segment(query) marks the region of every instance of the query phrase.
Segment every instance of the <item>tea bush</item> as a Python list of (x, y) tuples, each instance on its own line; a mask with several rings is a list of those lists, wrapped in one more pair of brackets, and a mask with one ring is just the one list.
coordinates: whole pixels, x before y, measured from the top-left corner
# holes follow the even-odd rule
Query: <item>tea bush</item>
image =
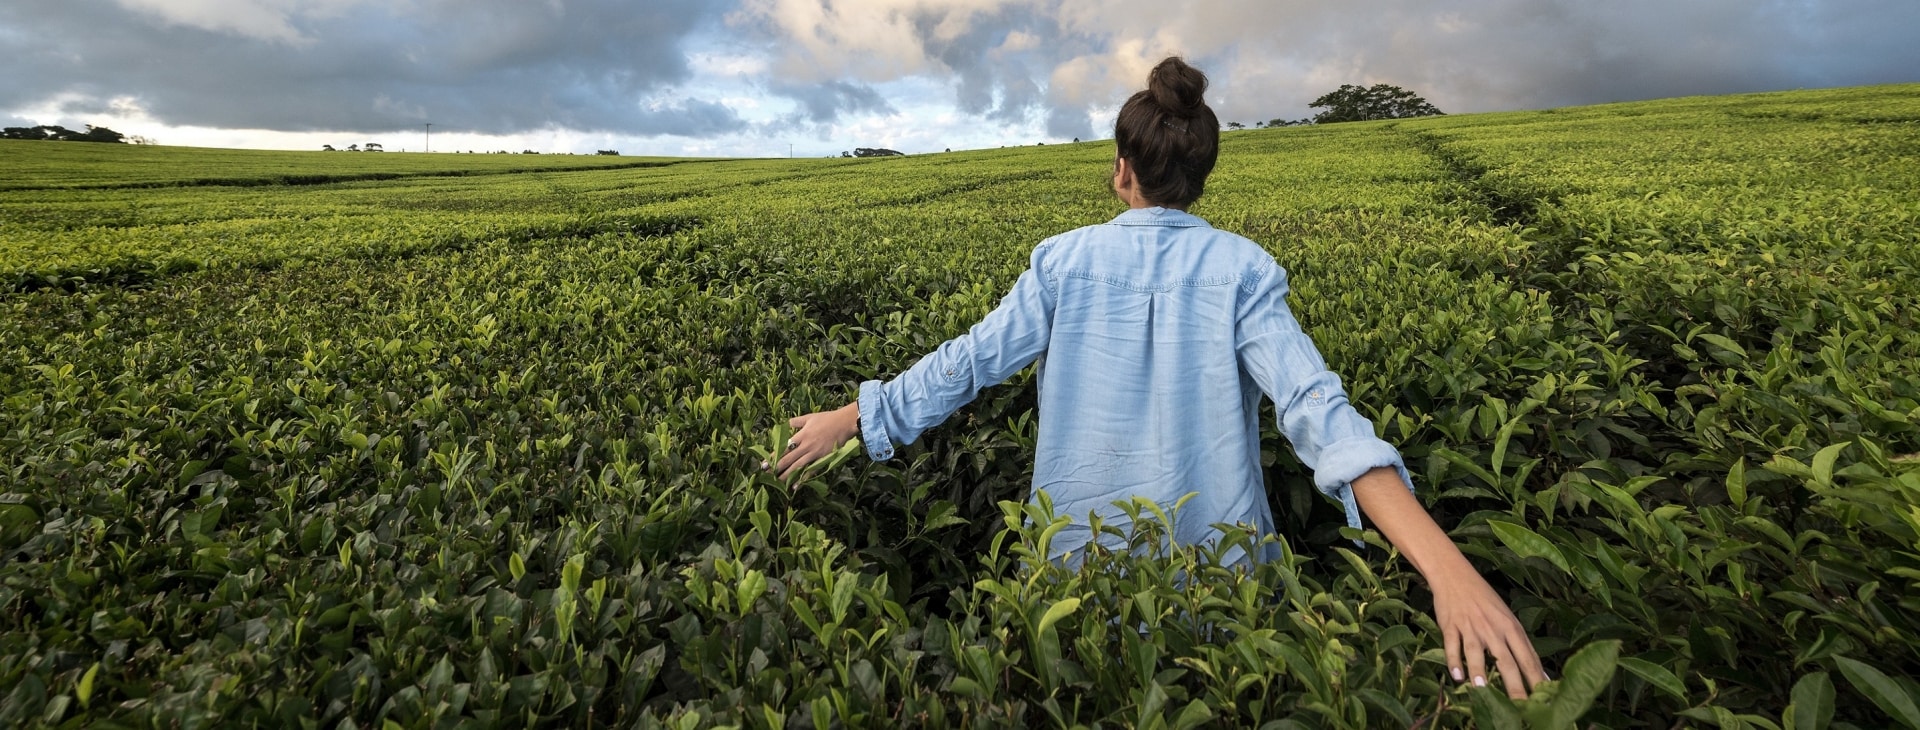
[[(1270, 425), (1262, 449), (1280, 536), (1228, 529), (1216, 548), (1167, 548), (1164, 504), (1131, 503), (1127, 550), (1070, 569), (1040, 559), (1059, 520), (1044, 495), (1027, 494), (1036, 420), (1031, 372), (993, 390), (888, 463), (870, 463), (851, 445), (791, 487), (758, 468), (783, 447), (786, 417), (843, 403), (860, 379), (891, 376), (989, 311), (1044, 236), (1111, 217), (1110, 147), (1096, 143), (877, 160), (687, 162), (635, 169), (461, 175), (307, 185), (12, 191), (0, 196), (0, 551), (0, 714), (8, 724), (395, 727), (470, 725), (1365, 727), (1919, 727), (1920, 337), (1915, 336), (1916, 165), (1909, 85), (1261, 131), (1232, 134), (1199, 215), (1264, 244), (1292, 272), (1294, 309), (1379, 430), (1407, 454), (1420, 497), (1512, 604), (1557, 678), (1524, 702), (1448, 680), (1426, 587), (1374, 532), (1350, 532)], [(1247, 571), (1219, 565), (1223, 550), (1274, 539), (1285, 557)]]

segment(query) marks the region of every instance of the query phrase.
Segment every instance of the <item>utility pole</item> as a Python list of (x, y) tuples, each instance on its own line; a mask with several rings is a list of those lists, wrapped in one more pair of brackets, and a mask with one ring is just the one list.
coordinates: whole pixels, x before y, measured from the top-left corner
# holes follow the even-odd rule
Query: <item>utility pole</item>
[(430, 153), (430, 139), (432, 123), (425, 123), (426, 131), (426, 138), (425, 151)]

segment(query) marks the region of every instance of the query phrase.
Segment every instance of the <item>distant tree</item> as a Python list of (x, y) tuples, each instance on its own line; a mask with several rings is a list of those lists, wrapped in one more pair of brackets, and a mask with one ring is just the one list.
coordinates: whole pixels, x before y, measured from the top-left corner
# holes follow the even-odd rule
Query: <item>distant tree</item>
[(129, 135), (126, 140), (129, 144), (147, 146), (157, 145), (157, 141), (155, 139), (141, 135)]
[(951, 148), (946, 148), (945, 151), (950, 153), (952, 151)]
[(843, 151), (839, 157), (846, 158), (850, 158), (854, 155), (847, 151)]
[(1246, 128), (1246, 125), (1240, 122), (1235, 121), (1227, 123), (1227, 128), (1231, 130), (1238, 130)]
[(360, 150), (359, 145), (356, 143), (350, 144), (346, 151), (359, 152)]
[(1323, 95), (1309, 104), (1310, 108), (1325, 109), (1312, 118), (1313, 123), (1320, 124), (1343, 122), (1406, 118), (1439, 115), (1443, 113), (1414, 92), (1387, 84), (1376, 84), (1365, 88), (1353, 85), (1343, 85), (1333, 92)]
[(534, 150), (528, 149), (524, 149), (521, 154), (533, 155), (534, 154), (540, 154)]
[(125, 135), (105, 127), (86, 125), (87, 130), (82, 136), (81, 141), (86, 141), (108, 143), (123, 143)]
[(322, 151), (332, 152), (337, 150), (331, 145), (329, 144), (322, 144)]
[(600, 150), (596, 151), (595, 155), (614, 156), (618, 156), (621, 154), (616, 150), (607, 149), (609, 150)]
[(382, 147), (379, 143), (370, 142), (365, 144), (363, 147), (363, 151), (374, 152), (379, 152), (384, 151)]
[(864, 158), (875, 157), (904, 156), (903, 153), (894, 150), (882, 148), (856, 148), (853, 152), (853, 157)]
[(1080, 138), (1076, 137), (1071, 141), (1074, 143), (1079, 143), (1081, 142)]

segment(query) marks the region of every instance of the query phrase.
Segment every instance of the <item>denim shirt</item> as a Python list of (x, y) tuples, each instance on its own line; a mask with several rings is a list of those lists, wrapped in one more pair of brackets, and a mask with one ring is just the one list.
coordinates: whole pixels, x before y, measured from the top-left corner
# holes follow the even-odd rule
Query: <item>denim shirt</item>
[[(1043, 241), (1007, 296), (967, 333), (946, 342), (892, 380), (863, 382), (859, 394), (860, 434), (872, 460), (891, 459), (895, 444), (911, 443), (976, 396), (1038, 359), (1039, 420), (1032, 488), (1050, 494), (1057, 513), (1075, 520), (1053, 538), (1053, 557), (1076, 561), (1089, 538), (1089, 512), (1126, 531), (1126, 516), (1112, 502), (1142, 496), (1170, 511), (1185, 494), (1195, 495), (1173, 515), (1172, 536), (1181, 543), (1199, 544), (1218, 537), (1215, 523), (1248, 523), (1262, 536), (1274, 530), (1260, 465), (1258, 414), (1261, 396), (1273, 399), (1281, 429), (1323, 493), (1343, 505), (1349, 526), (1361, 525), (1350, 482), (1373, 467), (1392, 466), (1410, 486), (1402, 458), (1349, 403), (1342, 385), (1286, 306), (1286, 273), (1260, 245), (1184, 212), (1156, 207), (1126, 211), (1107, 224), (1084, 227)], [(1103, 546), (1122, 547), (1112, 536), (1101, 536)], [(1256, 560), (1278, 557), (1271, 547)]]

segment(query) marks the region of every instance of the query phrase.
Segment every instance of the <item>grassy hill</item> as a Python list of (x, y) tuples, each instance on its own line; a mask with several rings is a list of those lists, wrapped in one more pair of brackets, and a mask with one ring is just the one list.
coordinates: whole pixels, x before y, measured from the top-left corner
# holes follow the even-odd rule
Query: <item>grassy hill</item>
[(664, 161), (613, 157), (258, 153), (18, 142), (0, 148), (0, 207), (0, 681), (0, 717), (15, 723), (343, 724), (1013, 725), (1558, 726), (1884, 727), (1920, 724), (1920, 322), (1920, 84), (1232, 132), (1196, 214), (1265, 245), (1291, 273), (1292, 306), (1359, 407), (1406, 456), (1421, 499), (1513, 606), (1558, 680), (1524, 703), (1449, 680), (1425, 582), (1372, 531), (1349, 535), (1267, 417), (1263, 457), (1286, 558), (1245, 575), (1212, 567), (1208, 550), (1161, 551), (1145, 516), (1139, 556), (1106, 556), (1073, 573), (1036, 559), (1052, 516), (1027, 501), (1036, 419), (1031, 369), (994, 389), (886, 464), (847, 452), (791, 490), (756, 468), (781, 450), (788, 416), (845, 403), (861, 380), (895, 374), (990, 311), (1042, 238), (1117, 214), (1104, 142), (867, 160)]
[(306, 152), (0, 140), (0, 191), (53, 189), (57, 190), (224, 185), (298, 185), (425, 176), (479, 175), (517, 172), (644, 167), (683, 161), (678, 159), (613, 156), (418, 153), (396, 152)]

